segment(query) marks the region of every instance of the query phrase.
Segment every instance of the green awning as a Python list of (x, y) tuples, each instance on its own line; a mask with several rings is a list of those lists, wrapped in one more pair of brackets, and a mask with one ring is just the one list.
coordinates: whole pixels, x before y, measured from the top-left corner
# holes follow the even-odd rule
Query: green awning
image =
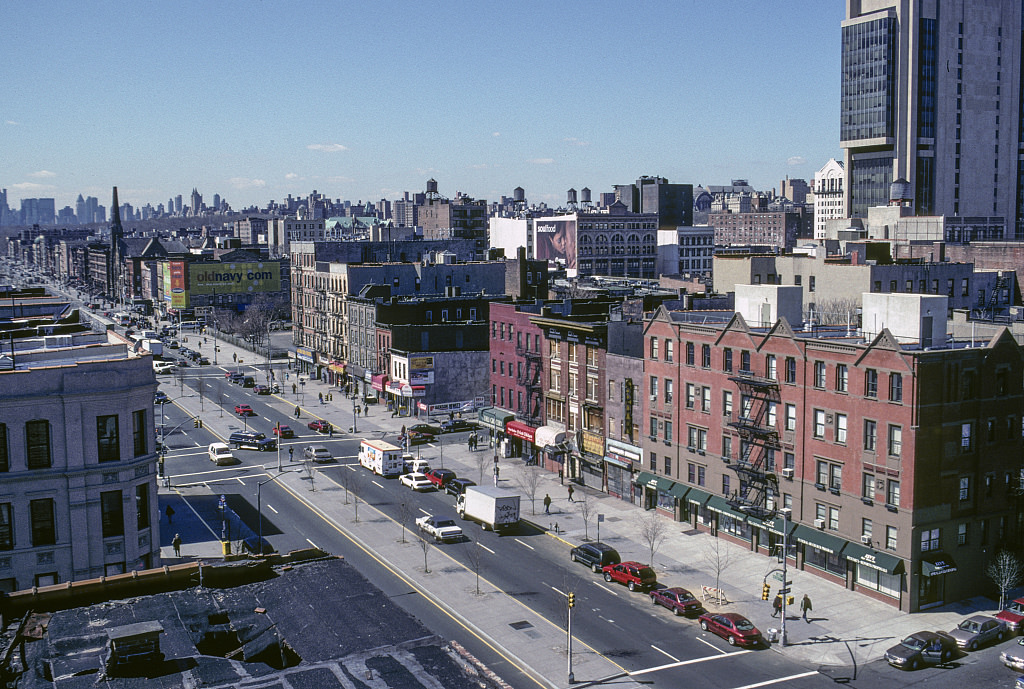
[(746, 521), (746, 514), (736, 510), (728, 504), (725, 498), (716, 495), (712, 495), (707, 502), (707, 508), (711, 510), (742, 521)]
[(488, 407), (478, 410), (478, 418), (481, 424), (492, 429), (504, 432), (506, 423), (515, 418), (514, 413), (495, 407)]
[[(747, 520), (750, 525), (775, 534), (780, 536), (784, 534), (786, 522), (783, 518), (779, 517), (769, 520), (764, 520), (748, 515)], [(791, 520), (788, 523), (788, 533), (792, 534), (797, 524)]]
[(923, 576), (932, 577), (957, 572), (957, 566), (954, 560), (946, 553), (937, 551), (931, 551), (922, 553), (921, 572)]
[(708, 492), (695, 488), (691, 488), (686, 496), (687, 502), (703, 505), (708, 501), (711, 496)]
[(639, 485), (661, 492), (667, 493), (676, 483), (669, 478), (658, 476), (650, 472), (642, 471), (637, 476), (634, 482)]
[(856, 563), (890, 574), (895, 574), (903, 571), (903, 560), (895, 556), (868, 547), (859, 543), (848, 542), (843, 552), (848, 559)]
[(670, 489), (669, 494), (681, 501), (685, 499), (687, 494), (692, 490), (689, 486), (681, 483), (677, 483)]
[(837, 554), (841, 553), (844, 547), (848, 542), (843, 539), (823, 531), (802, 525), (797, 525), (794, 535), (797, 541), (824, 551), (831, 554)]

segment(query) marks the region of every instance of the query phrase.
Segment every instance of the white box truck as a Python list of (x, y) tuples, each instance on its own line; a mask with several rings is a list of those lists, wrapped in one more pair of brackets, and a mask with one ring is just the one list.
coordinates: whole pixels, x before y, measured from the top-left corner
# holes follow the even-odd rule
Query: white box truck
[(500, 531), (515, 526), (520, 520), (520, 495), (497, 486), (466, 486), (465, 492), (457, 497), (456, 510), (461, 519), (479, 522), (485, 530)]
[(157, 339), (142, 339), (142, 345), (143, 349), (156, 356), (163, 356), (163, 342)]
[(360, 442), (359, 459), (361, 465), (379, 475), (386, 477), (400, 476), (403, 472), (403, 452), (402, 448), (381, 440), (369, 440), (365, 439)]

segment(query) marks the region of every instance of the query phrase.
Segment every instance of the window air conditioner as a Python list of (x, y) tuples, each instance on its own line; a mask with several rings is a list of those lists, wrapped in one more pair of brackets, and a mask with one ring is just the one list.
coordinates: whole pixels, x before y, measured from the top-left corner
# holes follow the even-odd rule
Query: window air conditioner
[(815, 519), (814, 522), (814, 527), (820, 530), (823, 530), (825, 526), (825, 520), (823, 519)]
[(872, 540), (870, 536), (866, 535), (862, 535), (861, 540), (862, 544), (869, 545), (870, 545)]
[(783, 477), (789, 479), (793, 478), (794, 474), (794, 469), (787, 467), (782, 469), (782, 473)]
[(657, 396), (656, 394), (652, 394), (650, 397), (650, 401), (653, 401), (651, 402), (657, 401)]

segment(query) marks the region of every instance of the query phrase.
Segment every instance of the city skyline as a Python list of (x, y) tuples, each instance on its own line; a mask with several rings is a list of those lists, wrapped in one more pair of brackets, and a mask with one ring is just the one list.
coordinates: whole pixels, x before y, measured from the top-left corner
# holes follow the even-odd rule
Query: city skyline
[[(58, 208), (73, 204), (79, 194), (105, 199), (116, 184), (123, 203), (155, 205), (196, 188), (208, 199), (217, 192), (236, 209), (317, 191), (333, 198), (370, 202), (424, 189), (427, 178), (438, 179), (440, 192), (495, 200), (522, 185), (531, 203), (563, 204), (568, 187), (605, 191), (647, 173), (690, 184), (726, 184), (739, 177), (762, 189), (772, 189), (786, 176), (808, 179), (830, 158), (839, 156), (840, 2), (775, 6), (750, 1), (724, 6), (684, 2), (647, 3), (639, 13), (605, 2), (576, 7), (527, 2), (510, 15), (504, 7), (466, 3), (362, 5), (228, 2), (211, 6), (196, 2), (142, 6), (120, 2), (70, 8), (53, 2), (7, 4), (0, 14), (7, 25), (20, 28), (0, 45), (9, 97), (0, 108), (0, 133), (6, 155), (0, 161), (0, 183), (13, 207), (23, 198), (54, 197)], [(54, 37), (49, 49), (38, 49), (42, 33)]]

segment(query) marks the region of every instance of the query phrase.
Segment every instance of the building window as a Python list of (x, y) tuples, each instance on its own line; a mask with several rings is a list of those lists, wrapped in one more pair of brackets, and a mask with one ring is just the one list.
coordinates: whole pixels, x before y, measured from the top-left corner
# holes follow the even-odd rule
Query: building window
[(665, 361), (670, 362), (674, 361), (674, 342), (671, 340), (666, 338), (665, 343)]
[(823, 438), (825, 433), (825, 412), (822, 410), (814, 410), (814, 423), (813, 436), (816, 438)]
[(960, 447), (963, 454), (971, 451), (973, 446), (972, 432), (973, 430), (973, 423), (969, 422), (961, 423), (961, 436)]
[(11, 503), (0, 503), (0, 550), (12, 550), (14, 547), (14, 535)]
[(649, 455), (649, 469), (653, 472), (657, 471), (657, 457), (656, 453), (651, 452)]
[(695, 348), (693, 342), (687, 342), (685, 348), (685, 361), (686, 365), (694, 366), (695, 361)]
[(958, 529), (957, 540), (958, 546), (963, 546), (968, 544), (968, 523), (958, 523)]
[(862, 474), (862, 497), (873, 501), (875, 494), (875, 478), (873, 474), (867, 473)]
[(887, 481), (886, 494), (886, 504), (888, 505), (899, 506), (900, 496), (900, 481), (891, 479)]
[(711, 349), (710, 345), (704, 344), (702, 347), (702, 368), (711, 368)]
[(828, 509), (828, 529), (834, 531), (839, 531), (839, 507), (830, 506)]
[(696, 388), (695, 384), (691, 383), (686, 383), (686, 408), (691, 409), (695, 407), (696, 395)]
[(658, 337), (652, 337), (650, 341), (650, 358), (654, 360), (658, 359)]
[(902, 375), (898, 373), (891, 373), (889, 377), (889, 400), (893, 402), (901, 402), (903, 393), (902, 386)]
[(862, 531), (861, 535), (863, 539), (870, 541), (872, 537), (873, 533), (873, 521), (868, 518), (862, 518)]
[(696, 465), (693, 463), (687, 463), (687, 481), (692, 484), (696, 482)]
[(7, 428), (6, 424), (0, 424), (0, 472), (6, 472), (10, 470), (9, 446), (8, 445)]
[(35, 420), (26, 422), (25, 429), (26, 434), (27, 464), (28, 469), (35, 469), (50, 468), (51, 461), (49, 422), (45, 420)]
[(777, 402), (767, 402), (767, 426), (774, 430), (777, 426)]
[(848, 388), (848, 368), (846, 364), (838, 364), (836, 367), (836, 392), (847, 392)]
[(663, 457), (664, 467), (664, 473), (667, 475), (671, 475), (672, 471), (671, 464), (672, 460), (671, 457), (667, 455)]
[(924, 530), (921, 535), (921, 551), (924, 552), (940, 550), (940, 529), (936, 528), (937, 529)]
[(870, 452), (874, 452), (876, 447), (877, 433), (877, 425), (876, 421), (864, 419), (864, 450)]
[(902, 430), (901, 426), (895, 425), (889, 425), (888, 430), (888, 453), (890, 456), (897, 457), (901, 456), (902, 444)]
[(796, 404), (786, 403), (785, 408), (785, 431), (795, 431), (797, 421)]
[(149, 486), (146, 484), (140, 484), (136, 486), (136, 505), (137, 527), (140, 531), (149, 527), (150, 521)]
[(705, 413), (710, 413), (711, 395), (711, 388), (706, 386), (700, 389), (701, 411)]
[(97, 416), (97, 441), (98, 461), (103, 462), (117, 461), (120, 459), (119, 444), (118, 421), (117, 415)]
[(726, 372), (732, 372), (733, 368), (733, 361), (732, 350), (729, 348), (725, 348), (723, 351), (723, 370)]
[(56, 544), (56, 535), (54, 505), (53, 498), (31, 500), (30, 505), (30, 511), (32, 538), (32, 547), (51, 545)]
[(959, 484), (958, 497), (961, 502), (970, 500), (970, 478), (965, 476), (959, 478)]
[(815, 276), (809, 276), (809, 282), (808, 284), (809, 292), (813, 292), (815, 291), (816, 281)]
[(733, 395), (732, 391), (726, 390), (723, 393), (723, 415), (727, 417), (731, 417), (733, 410)]
[(702, 466), (697, 466), (697, 486), (705, 486), (706, 476), (706, 467)]
[(817, 388), (824, 389), (826, 385), (826, 367), (825, 362), (814, 362), (814, 386)]
[(656, 417), (652, 416), (650, 419), (650, 427), (649, 434), (651, 438), (657, 437), (657, 421), (658, 421)]
[(706, 451), (707, 439), (707, 430), (701, 428), (690, 426), (688, 429), (688, 449), (702, 451)]
[(897, 527), (893, 526), (886, 526), (886, 549), (893, 550), (897, 549)]
[(784, 457), (783, 468), (788, 469), (792, 472), (795, 468), (795, 454), (791, 452), (784, 452)]
[(146, 431), (146, 410), (138, 410), (132, 412), (133, 432), (133, 440), (134, 456), (138, 457), (147, 453), (147, 439), (148, 435)]
[(722, 436), (722, 457), (732, 459), (732, 436)]
[(740, 370), (741, 372), (750, 373), (751, 371), (751, 356), (749, 351), (743, 350), (745, 351), (741, 351), (741, 357)]
[(122, 494), (121, 491), (110, 491), (100, 493), (101, 503), (102, 527), (102, 534), (103, 538), (115, 537), (124, 535), (124, 524)]
[(728, 474), (723, 474), (722, 479), (722, 494), (727, 497), (731, 494), (731, 476)]
[(796, 362), (795, 358), (789, 357), (785, 359), (785, 383), (796, 383)]
[(651, 375), (649, 380), (650, 392), (650, 397), (651, 401), (656, 401), (658, 397), (659, 389), (658, 383), (659, 379), (655, 376)]
[(867, 369), (865, 372), (865, 388), (864, 393), (866, 397), (873, 398), (877, 398), (877, 387), (878, 375), (876, 370), (872, 369)]
[(766, 360), (766, 373), (768, 378), (773, 380), (777, 380), (777, 366), (776, 357), (773, 355), (767, 355)]
[(664, 434), (663, 438), (665, 443), (669, 444), (673, 441), (672, 426), (672, 422), (667, 420), (664, 423)]

